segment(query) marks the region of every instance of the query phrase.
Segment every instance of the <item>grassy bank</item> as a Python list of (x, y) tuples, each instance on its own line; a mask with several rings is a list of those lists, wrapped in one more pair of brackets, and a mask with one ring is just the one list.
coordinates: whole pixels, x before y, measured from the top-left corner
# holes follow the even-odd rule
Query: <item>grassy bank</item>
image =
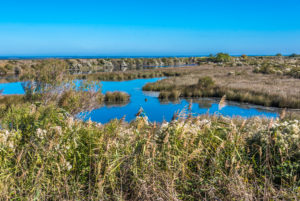
[(176, 68), (163, 68), (147, 70), (142, 70), (136, 71), (138, 70), (132, 70), (124, 72), (103, 72), (84, 75), (73, 75), (72, 78), (75, 79), (99, 80), (104, 81), (119, 81), (137, 79), (149, 78), (162, 77), (167, 77), (180, 76), (185, 75), (189, 73), (189, 70), (184, 67), (178, 67)]
[(160, 125), (149, 123), (146, 119), (141, 117), (129, 124), (116, 120), (104, 125), (89, 122), (85, 123), (74, 119), (55, 106), (41, 106), (24, 105), (12, 108), (1, 118), (0, 143), (0, 200), (163, 200), (279, 200), (295, 200), (299, 198), (300, 176), (299, 156), (300, 144), (300, 121), (270, 121), (257, 118), (247, 120), (204, 116), (187, 120), (181, 119)]
[(143, 87), (143, 90), (148, 91), (160, 91), (159, 99), (164, 100), (172, 100), (177, 99), (180, 97), (186, 98), (203, 97), (222, 97), (226, 94), (226, 99), (239, 102), (245, 102), (259, 105), (283, 108), (300, 108), (300, 83), (299, 79), (287, 78), (283, 76), (254, 74), (250, 70), (250, 68), (237, 68), (240, 70), (234, 72), (230, 71), (230, 68), (213, 68), (207, 67), (206, 69), (198, 70), (191, 70), (191, 73), (183, 76), (169, 78), (152, 83), (149, 83)]
[(268, 107), (289, 108), (296, 108), (296, 109), (300, 108), (300, 100), (295, 98), (284, 97), (275, 95), (248, 90), (232, 89), (224, 87), (216, 86), (205, 88), (200, 85), (192, 85), (187, 87), (179, 88), (175, 88), (169, 85), (163, 86), (159, 86), (156, 84), (152, 87), (150, 83), (143, 88), (143, 90), (148, 91), (160, 91), (159, 98), (164, 101), (171, 100), (171, 101), (176, 100), (180, 98), (190, 98), (211, 97), (221, 98), (225, 95), (227, 100), (234, 101), (242, 103), (244, 102)]

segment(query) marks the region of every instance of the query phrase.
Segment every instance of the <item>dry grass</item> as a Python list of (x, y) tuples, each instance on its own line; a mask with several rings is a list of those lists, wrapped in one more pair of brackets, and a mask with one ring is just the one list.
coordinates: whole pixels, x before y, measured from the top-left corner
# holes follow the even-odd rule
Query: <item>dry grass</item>
[(103, 81), (117, 81), (128, 80), (144, 78), (165, 77), (181, 76), (189, 73), (189, 70), (184, 69), (187, 67), (177, 67), (175, 68), (162, 68), (154, 69), (134, 70), (129, 70), (125, 72), (102, 72), (85, 75), (74, 75), (70, 78), (77, 79), (100, 80)]
[[(180, 89), (182, 92), (182, 96), (192, 96), (193, 90), (201, 77), (208, 76), (212, 77), (216, 86), (224, 91), (232, 90), (235, 93), (242, 93), (246, 97), (244, 101), (247, 102), (247, 93), (252, 96), (256, 95), (263, 99), (266, 98), (272, 99), (271, 98), (280, 100), (282, 104), (278, 104), (277, 106), (282, 105), (283, 107), (300, 108), (300, 80), (293, 78), (284, 76), (257, 74), (252, 72), (252, 68), (244, 66), (242, 67), (224, 67), (203, 66), (199, 67), (185, 68), (186, 75), (166, 79), (146, 85), (143, 89), (145, 90), (162, 91), (172, 89)], [(265, 103), (263, 100), (259, 102)], [(221, 94), (218, 97), (225, 95)], [(228, 96), (229, 100), (230, 96)]]
[(121, 92), (118, 91), (114, 92), (107, 92), (105, 95), (104, 99), (107, 104), (112, 103), (112, 104), (128, 102), (130, 98), (130, 95), (124, 92)]

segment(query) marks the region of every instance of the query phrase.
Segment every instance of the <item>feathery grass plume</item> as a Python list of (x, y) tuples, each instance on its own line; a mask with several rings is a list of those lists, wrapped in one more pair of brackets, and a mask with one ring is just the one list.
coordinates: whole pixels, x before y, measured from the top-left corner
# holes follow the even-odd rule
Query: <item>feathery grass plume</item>
[(269, 120), (268, 128), (268, 132), (270, 130), (273, 125), (273, 120), (275, 119), (271, 118), (270, 122)]
[(186, 119), (187, 115), (188, 115), (186, 106), (185, 108), (180, 111), (178, 115), (178, 119), (181, 120)]
[(126, 115), (125, 115), (120, 119), (120, 123), (121, 123), (125, 122)]
[(224, 95), (221, 99), (219, 103), (218, 109), (220, 110), (226, 106), (226, 95)]
[(281, 111), (280, 116), (280, 118), (281, 120), (285, 118), (286, 114), (286, 108), (285, 108)]
[(141, 106), (139, 110), (136, 115), (138, 118), (143, 112), (144, 111), (142, 107)]
[(241, 131), (244, 127), (247, 121), (246, 118), (241, 125), (240, 129)]
[(88, 127), (91, 127), (93, 123), (91, 120), (91, 118), (89, 118), (87, 122), (88, 123)]

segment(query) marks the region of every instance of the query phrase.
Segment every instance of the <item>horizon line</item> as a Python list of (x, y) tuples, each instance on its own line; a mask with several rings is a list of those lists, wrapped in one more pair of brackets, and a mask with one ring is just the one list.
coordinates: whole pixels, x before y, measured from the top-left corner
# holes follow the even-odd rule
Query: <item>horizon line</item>
[[(198, 55), (159, 55), (161, 56), (148, 55), (138, 56), (134, 55), (130, 56), (118, 55), (81, 55), (77, 56), (73, 55), (63, 55), (59, 56), (55, 55), (39, 56), (34, 55), (26, 56), (0, 56), (0, 60), (29, 59), (79, 59), (110, 59), (133, 58), (168, 58), (177, 57), (181, 58), (186, 57), (206, 57), (210, 56), (212, 54), (200, 54)], [(230, 56), (237, 57), (244, 55), (255, 57), (256, 56), (276, 56), (276, 54), (234, 54), (230, 55), (229, 53)], [(297, 53), (293, 53), (291, 54), (282, 54), (282, 56), (289, 56)], [(216, 55), (217, 54), (213, 54), (212, 55)]]

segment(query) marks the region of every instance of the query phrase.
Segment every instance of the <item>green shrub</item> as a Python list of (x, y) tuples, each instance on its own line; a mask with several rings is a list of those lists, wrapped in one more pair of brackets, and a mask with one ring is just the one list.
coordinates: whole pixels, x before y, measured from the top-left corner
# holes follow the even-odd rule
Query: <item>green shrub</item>
[(208, 76), (204, 77), (199, 78), (198, 83), (199, 86), (203, 88), (209, 88), (213, 86), (214, 86), (215, 83), (214, 82), (212, 78)]

